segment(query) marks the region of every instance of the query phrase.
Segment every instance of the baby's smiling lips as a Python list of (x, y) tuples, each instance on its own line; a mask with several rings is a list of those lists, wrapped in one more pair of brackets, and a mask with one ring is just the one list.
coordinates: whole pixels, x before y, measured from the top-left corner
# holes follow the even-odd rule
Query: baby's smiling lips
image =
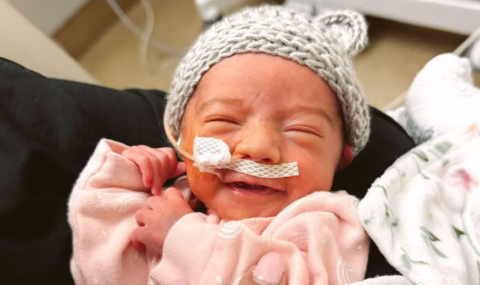
[(283, 187), (279, 181), (275, 181), (275, 182), (270, 179), (266, 179), (258, 178), (251, 176), (232, 171), (223, 175), (223, 182), (226, 186), (234, 191), (247, 194), (262, 195), (267, 195), (279, 192), (284, 192)]
[(231, 189), (237, 194), (259, 195), (269, 195), (278, 192), (278, 191), (272, 188), (262, 186), (258, 185), (252, 185), (241, 182), (236, 182), (232, 183), (227, 183), (226, 186)]

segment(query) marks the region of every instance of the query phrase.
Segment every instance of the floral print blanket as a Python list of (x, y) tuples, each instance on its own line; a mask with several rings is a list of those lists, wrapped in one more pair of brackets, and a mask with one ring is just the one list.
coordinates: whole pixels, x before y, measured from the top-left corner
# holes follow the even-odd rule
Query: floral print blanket
[[(359, 215), (366, 230), (390, 263), (403, 275), (401, 284), (429, 285), (434, 284), (480, 284), (480, 185), (480, 120), (466, 125), (439, 137), (420, 145), (400, 158), (379, 178), (375, 182), (359, 205)], [(392, 284), (387, 277), (383, 282), (371, 280), (362, 284)]]

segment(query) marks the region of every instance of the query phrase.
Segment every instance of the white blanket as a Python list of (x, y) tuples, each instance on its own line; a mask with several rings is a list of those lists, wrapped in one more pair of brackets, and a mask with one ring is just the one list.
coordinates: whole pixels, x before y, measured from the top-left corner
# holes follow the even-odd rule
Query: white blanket
[(425, 142), (440, 135), (444, 134), (476, 118), (480, 115), (480, 89), (473, 85), (472, 68), (468, 59), (460, 57), (456, 55), (447, 53), (439, 55), (428, 62), (416, 76), (407, 92), (404, 112), (400, 111), (397, 117), (400, 123), (407, 131), (417, 144)]
[(399, 159), (375, 182), (359, 205), (359, 214), (365, 228), (386, 258), (404, 277), (375, 278), (358, 283), (363, 285), (372, 284), (409, 284), (409, 280), (418, 285), (445, 284), (480, 284), (480, 247), (478, 242), (480, 223), (480, 121), (476, 121), (456, 129), (417, 147)]

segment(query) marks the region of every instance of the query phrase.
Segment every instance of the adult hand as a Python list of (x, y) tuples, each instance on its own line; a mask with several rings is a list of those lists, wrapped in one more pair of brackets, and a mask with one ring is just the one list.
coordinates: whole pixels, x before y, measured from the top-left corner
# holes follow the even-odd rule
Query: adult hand
[[(243, 276), (239, 283), (234, 283), (240, 285), (287, 285), (284, 269), (283, 263), (280, 255), (276, 252), (268, 252), (260, 258), (259, 262), (248, 269)], [(179, 279), (167, 284), (170, 285), (191, 285), (187, 279)]]
[(193, 212), (188, 203), (178, 189), (171, 187), (164, 191), (163, 196), (153, 196), (148, 199), (145, 207), (136, 212), (135, 217), (137, 223), (139, 227), (134, 230), (130, 236), (133, 246), (139, 250), (148, 250), (161, 255), (166, 236), (176, 222), (185, 215)]
[(161, 189), (166, 180), (180, 175), (186, 172), (186, 167), (184, 162), (178, 162), (176, 158), (175, 151), (171, 148), (153, 148), (142, 145), (130, 147), (122, 152), (121, 155), (133, 162), (138, 166), (142, 174), (143, 183), (145, 187), (151, 188), (153, 195), (157, 196), (161, 195)]
[(272, 251), (273, 252), (268, 252), (261, 257), (257, 265), (253, 266), (246, 271), (246, 273), (238, 285), (287, 285), (285, 276), (283, 262), (279, 253)]

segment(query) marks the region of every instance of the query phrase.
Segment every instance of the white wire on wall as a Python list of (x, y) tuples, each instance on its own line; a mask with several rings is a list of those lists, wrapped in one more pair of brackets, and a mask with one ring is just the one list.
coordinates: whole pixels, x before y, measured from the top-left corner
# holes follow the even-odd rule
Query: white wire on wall
[(149, 0), (141, 0), (144, 9), (146, 14), (145, 26), (143, 31), (140, 36), (140, 40), (139, 55), (141, 63), (146, 68), (148, 65), (147, 61), (148, 49), (149, 44), (153, 31), (155, 19), (152, 6)]
[[(139, 55), (141, 63), (146, 67), (148, 66), (147, 59), (148, 47), (151, 45), (159, 50), (168, 54), (175, 58), (182, 57), (187, 52), (187, 48), (178, 48), (152, 38), (155, 20), (154, 13), (150, 0), (140, 0), (146, 14), (145, 26), (143, 30), (132, 21), (121, 8), (115, 0), (106, 0), (109, 5), (121, 21), (134, 33), (140, 38), (140, 42)], [(480, 39), (480, 26), (459, 46), (455, 49), (453, 53), (459, 56), (463, 54), (477, 39)], [(383, 107), (383, 111), (388, 111), (397, 107), (404, 102), (407, 92), (405, 91)], [(174, 62), (176, 60), (169, 59), (157, 69), (160, 69)], [(203, 0), (204, 4), (220, 3), (223, 1), (211, 0)], [(236, 0), (235, 2), (241, 2), (245, 0)], [(227, 6), (234, 4), (230, 2)], [(202, 1), (198, 0), (201, 5)]]
[(172, 56), (179, 57), (183, 56), (187, 50), (186, 48), (178, 48), (152, 38), (153, 30), (155, 21), (153, 8), (149, 0), (141, 0), (141, 3), (146, 13), (145, 26), (143, 30), (134, 23), (126, 14), (121, 8), (115, 0), (106, 0), (109, 5), (118, 17), (123, 23), (126, 26), (135, 34), (140, 38), (140, 49), (139, 54), (140, 60), (143, 65), (147, 66), (147, 54), (149, 45), (151, 45), (159, 50), (164, 52)]

